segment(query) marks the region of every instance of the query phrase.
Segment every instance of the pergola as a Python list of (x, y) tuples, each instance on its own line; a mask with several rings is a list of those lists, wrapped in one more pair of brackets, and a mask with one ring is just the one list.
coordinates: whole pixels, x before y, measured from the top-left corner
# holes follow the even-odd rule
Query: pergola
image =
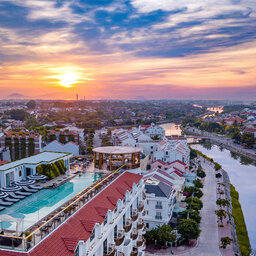
[(108, 146), (104, 147), (93, 148), (94, 156), (94, 167), (100, 169), (100, 170), (104, 168), (106, 165), (106, 169), (111, 170), (109, 171), (115, 170), (120, 167), (124, 165), (125, 170), (126, 169), (135, 169), (139, 167), (140, 167), (140, 154), (141, 150), (138, 148), (127, 146)]

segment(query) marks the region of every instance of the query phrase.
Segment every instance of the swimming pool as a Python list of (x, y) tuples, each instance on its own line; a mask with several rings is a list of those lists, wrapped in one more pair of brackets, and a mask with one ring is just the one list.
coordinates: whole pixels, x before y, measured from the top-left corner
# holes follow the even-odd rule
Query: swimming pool
[[(101, 174), (89, 173), (85, 173), (80, 176), (77, 176), (71, 180), (57, 188), (53, 189), (43, 189), (29, 196), (15, 204), (6, 208), (5, 210), (1, 211), (1, 215), (7, 215), (17, 219), (19, 219), (19, 226), (18, 230), (24, 231), (64, 203), (97, 180), (97, 179), (101, 177)], [(0, 227), (3, 229), (16, 230), (16, 221), (14, 222), (5, 221), (0, 223)]]

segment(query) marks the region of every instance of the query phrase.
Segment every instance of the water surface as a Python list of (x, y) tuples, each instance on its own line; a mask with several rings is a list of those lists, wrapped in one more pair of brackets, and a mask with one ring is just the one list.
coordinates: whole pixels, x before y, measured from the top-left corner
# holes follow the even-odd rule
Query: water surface
[(233, 153), (228, 150), (222, 148), (215, 145), (207, 144), (209, 145), (192, 145), (192, 148), (200, 150), (201, 152), (210, 157), (215, 161), (222, 165), (223, 169), (227, 171), (231, 182), (239, 193), (239, 200), (241, 204), (251, 244), (252, 248), (256, 249), (256, 183), (256, 167), (251, 160)]

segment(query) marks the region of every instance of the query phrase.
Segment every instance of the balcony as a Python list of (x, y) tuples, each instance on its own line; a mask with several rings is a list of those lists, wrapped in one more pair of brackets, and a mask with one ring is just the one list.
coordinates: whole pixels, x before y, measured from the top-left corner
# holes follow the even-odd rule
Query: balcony
[(132, 223), (130, 219), (126, 219), (124, 225), (124, 230), (126, 233), (130, 231), (132, 227)]
[(110, 244), (109, 243), (108, 247), (104, 248), (104, 251), (103, 256), (114, 256), (116, 251), (115, 246), (116, 245)]
[(131, 238), (132, 240), (136, 240), (138, 237), (138, 230), (135, 228), (134, 228), (131, 234)]
[(140, 218), (137, 224), (137, 229), (139, 230), (143, 228), (144, 226), (144, 221), (141, 219)]
[(130, 256), (137, 256), (138, 255), (138, 251), (137, 247), (133, 247), (132, 251), (131, 252)]
[(145, 200), (146, 200), (146, 194), (143, 190), (142, 195), (142, 199)]
[(115, 244), (117, 246), (119, 246), (123, 243), (124, 239), (124, 231), (123, 230), (119, 230), (117, 233), (116, 238), (114, 238)]
[(139, 247), (143, 245), (144, 240), (142, 239), (144, 239), (143, 236), (140, 235), (138, 238), (137, 245), (137, 247)]
[(142, 201), (140, 201), (138, 207), (138, 212), (142, 212), (144, 208), (144, 205)]
[(137, 210), (134, 210), (132, 213), (131, 217), (132, 221), (136, 221), (138, 218), (138, 214)]
[(163, 208), (162, 205), (158, 204), (156, 204), (155, 207), (155, 209), (162, 209)]

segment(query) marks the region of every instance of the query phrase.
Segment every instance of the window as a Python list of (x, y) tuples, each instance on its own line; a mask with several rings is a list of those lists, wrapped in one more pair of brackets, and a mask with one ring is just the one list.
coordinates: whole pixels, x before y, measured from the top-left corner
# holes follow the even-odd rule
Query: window
[(138, 201), (138, 198), (137, 196), (136, 202), (137, 208), (139, 203)]
[(124, 213), (123, 218), (123, 226), (125, 226), (125, 218), (126, 218)]
[(153, 151), (151, 151), (151, 154), (153, 154)]
[(153, 149), (153, 146), (151, 146), (151, 149)]
[(117, 224), (114, 228), (114, 238), (117, 238), (118, 237), (117, 230)]
[(118, 208), (117, 206), (114, 210), (114, 213), (116, 213)]
[(161, 212), (156, 212), (155, 220), (156, 219), (160, 219), (158, 220), (162, 219)]
[(146, 228), (149, 228), (149, 223), (146, 223)]
[(94, 228), (92, 234), (90, 238), (90, 243), (95, 237), (95, 230)]
[(147, 204), (149, 204), (149, 200), (147, 200)]
[(132, 212), (133, 208), (132, 210), (132, 204), (130, 207), (130, 216), (132, 216)]
[(19, 172), (19, 177), (23, 176), (22, 175), (21, 169)]
[(107, 224), (108, 220), (107, 215), (103, 223), (104, 226)]
[(168, 155), (168, 151), (166, 151), (166, 155)]
[(162, 202), (161, 201), (157, 201), (156, 204), (155, 208), (158, 209), (162, 209)]

